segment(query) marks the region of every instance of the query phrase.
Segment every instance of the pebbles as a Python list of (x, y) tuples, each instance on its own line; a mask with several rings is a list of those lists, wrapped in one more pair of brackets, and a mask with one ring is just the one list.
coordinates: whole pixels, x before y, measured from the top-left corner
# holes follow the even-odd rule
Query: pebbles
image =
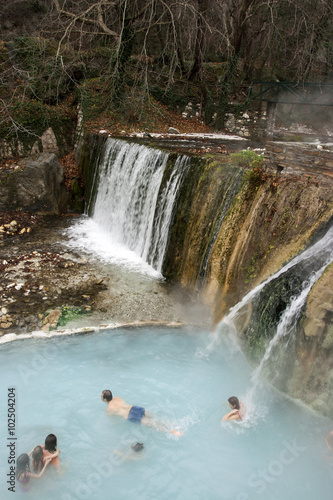
[[(132, 272), (82, 255), (66, 247), (66, 235), (65, 230), (75, 217), (40, 216), (31, 233), (6, 239), (0, 242), (0, 307), (7, 309), (0, 318), (6, 328), (0, 327), (0, 335), (18, 334), (28, 335), (32, 332), (49, 330), (63, 328), (65, 324), (70, 328), (82, 327), (114, 322), (119, 323), (141, 321), (183, 321), (197, 324), (200, 316), (200, 323), (208, 322), (207, 312), (197, 305), (188, 308), (188, 298), (183, 296), (178, 289), (173, 293), (169, 285), (163, 281), (157, 281), (153, 278)], [(56, 328), (54, 315), (44, 322), (45, 318), (53, 311), (60, 310), (62, 314)], [(13, 322), (7, 327), (8, 317)], [(11, 221), (19, 218), (11, 217)]]
[(32, 230), (32, 226), (37, 220), (38, 216), (21, 212), (15, 212), (15, 219), (10, 220), (11, 215), (7, 212), (2, 212), (0, 220), (0, 240), (13, 237), (18, 235), (29, 234)]
[(10, 314), (9, 316), (8, 310), (6, 307), (2, 307), (0, 311), (0, 329), (4, 329), (4, 330), (8, 329), (12, 325), (14, 320)]
[(106, 288), (101, 278), (98, 285), (94, 276), (82, 276), (82, 269), (87, 264), (87, 260), (67, 252), (46, 251), (34, 250), (28, 253), (20, 253), (14, 257), (0, 260), (0, 273), (1, 277), (0, 298), (2, 306), (0, 313), (0, 336), (10, 329), (14, 332), (20, 333), (41, 329), (45, 331), (56, 328), (61, 314), (61, 309), (65, 306), (69, 307), (73, 306), (81, 308), (84, 313), (92, 312), (94, 304), (94, 298), (99, 291)]

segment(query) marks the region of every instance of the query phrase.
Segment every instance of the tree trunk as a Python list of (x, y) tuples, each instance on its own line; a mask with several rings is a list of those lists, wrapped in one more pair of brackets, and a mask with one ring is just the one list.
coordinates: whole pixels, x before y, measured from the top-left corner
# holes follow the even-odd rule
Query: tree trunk
[(219, 130), (223, 129), (225, 125), (225, 120), (228, 109), (229, 97), (231, 93), (233, 86), (235, 78), (239, 56), (239, 54), (234, 54), (228, 61), (227, 67), (222, 79), (216, 118), (215, 125), (215, 129)]
[(111, 69), (112, 73), (111, 78), (111, 97), (112, 101), (116, 106), (120, 106), (122, 104), (125, 91), (125, 76), (126, 66), (132, 54), (133, 44), (134, 46), (135, 32), (132, 23), (132, 18), (128, 16), (126, 6), (124, 12), (123, 26), (115, 59), (111, 65)]
[(218, 130), (224, 128), (225, 122), (225, 117), (228, 107), (229, 97), (233, 88), (235, 80), (238, 62), (242, 54), (244, 36), (247, 16), (255, 0), (241, 0), (238, 5), (234, 5), (234, 9), (230, 14), (231, 25), (230, 42), (231, 46), (230, 55), (227, 62), (227, 67), (221, 82), (221, 86), (215, 126)]
[(208, 0), (198, 0), (197, 22), (196, 37), (195, 49), (194, 54), (194, 62), (192, 67), (187, 77), (189, 81), (194, 79), (198, 74), (200, 82), (201, 81), (203, 57), (205, 37), (205, 22), (204, 18), (206, 13), (208, 4)]

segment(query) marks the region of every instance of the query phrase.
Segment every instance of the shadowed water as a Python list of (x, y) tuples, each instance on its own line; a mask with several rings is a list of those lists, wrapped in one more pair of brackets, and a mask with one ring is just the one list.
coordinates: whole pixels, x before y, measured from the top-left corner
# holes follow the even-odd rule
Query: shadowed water
[[(332, 427), (332, 422), (318, 416), (267, 387), (262, 387), (248, 399), (251, 370), (240, 352), (234, 349), (233, 345), (215, 333), (214, 350), (209, 349), (213, 337), (206, 332), (192, 329), (177, 330), (162, 328), (107, 331), (99, 334), (24, 341), (3, 345), (0, 351), (2, 388), (0, 470), (3, 479), (8, 471), (6, 442), (7, 436), (7, 387), (14, 387), (16, 394), (16, 455), (30, 451), (35, 444), (43, 442), (48, 433), (56, 433), (61, 454), (62, 471), (59, 477), (51, 467), (41, 480), (32, 482), (30, 492), (16, 493), (15, 497), (56, 500), (83, 499), (102, 500), (135, 498), (139, 500), (161, 499), (170, 500), (266, 499), (273, 500), (301, 498), (307, 500), (331, 498), (332, 478), (331, 463), (323, 458), (326, 453), (323, 437)], [(169, 428), (182, 430), (184, 434), (180, 437), (106, 415), (106, 406), (100, 399), (101, 391), (108, 388), (131, 404), (144, 406)], [(239, 396), (247, 408), (247, 417), (241, 422), (221, 423), (221, 417), (228, 411), (227, 398), (232, 395)], [(115, 453), (115, 449), (130, 454), (130, 444), (141, 441), (145, 448), (138, 460), (125, 460)], [(13, 498), (2, 480), (1, 499)]]

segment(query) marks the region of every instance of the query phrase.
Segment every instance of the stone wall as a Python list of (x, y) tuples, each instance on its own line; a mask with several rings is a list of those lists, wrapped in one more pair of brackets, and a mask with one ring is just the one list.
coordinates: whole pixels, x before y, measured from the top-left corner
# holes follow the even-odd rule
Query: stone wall
[(267, 116), (266, 111), (264, 108), (261, 110), (247, 110), (246, 112), (239, 114), (231, 112), (226, 114), (226, 118), (225, 127), (228, 132), (247, 138), (258, 139), (262, 138), (268, 135), (267, 128)]
[(305, 176), (317, 174), (327, 176), (332, 179), (333, 177), (333, 146), (321, 146), (323, 145), (297, 143), (293, 144), (281, 142), (267, 142), (264, 157), (264, 167), (268, 170), (278, 172), (282, 172), (286, 176)]
[[(230, 112), (226, 113), (225, 128), (227, 132), (238, 135), (242, 137), (256, 139), (261, 139), (270, 136), (272, 132), (272, 127), (269, 122), (270, 120), (267, 103), (263, 102), (252, 106), (252, 108), (240, 113), (236, 106), (231, 103), (229, 104)], [(200, 105), (189, 102), (182, 113), (182, 118), (193, 119), (198, 119), (202, 114), (202, 110)], [(213, 117), (213, 122), (216, 118), (216, 112)]]

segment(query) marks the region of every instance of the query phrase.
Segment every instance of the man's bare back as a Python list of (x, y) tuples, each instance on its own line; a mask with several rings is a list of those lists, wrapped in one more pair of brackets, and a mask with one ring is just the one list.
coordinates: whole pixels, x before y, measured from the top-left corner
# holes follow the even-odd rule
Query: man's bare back
[(168, 430), (165, 424), (158, 422), (149, 415), (143, 407), (135, 406), (127, 404), (123, 399), (118, 396), (113, 396), (110, 390), (104, 390), (101, 395), (101, 398), (103, 402), (107, 403), (107, 413), (112, 415), (116, 415), (120, 416), (125, 419), (134, 422), (141, 423), (145, 425), (154, 427), (158, 430), (165, 432), (170, 432), (175, 435), (179, 435), (183, 434), (180, 431)]
[[(128, 416), (132, 405), (127, 404), (123, 399), (118, 396), (115, 396), (111, 401), (107, 401), (107, 413), (120, 416), (124, 418), (124, 419), (128, 419)], [(103, 400), (103, 395), (102, 398)]]

